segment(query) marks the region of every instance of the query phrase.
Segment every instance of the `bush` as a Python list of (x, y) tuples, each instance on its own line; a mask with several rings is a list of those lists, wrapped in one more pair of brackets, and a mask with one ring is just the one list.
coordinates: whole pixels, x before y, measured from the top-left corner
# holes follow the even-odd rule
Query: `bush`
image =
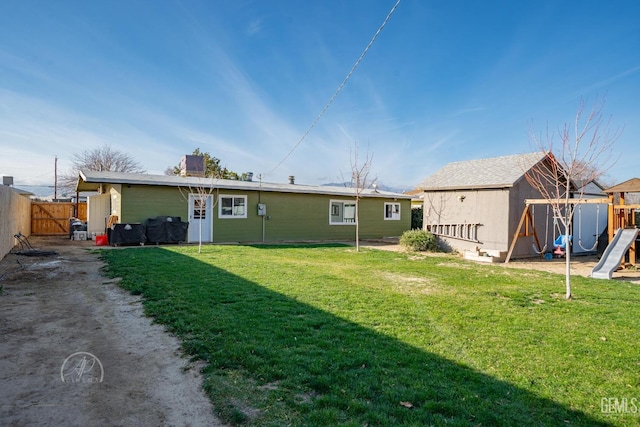
[(411, 230), (409, 231), (405, 231), (402, 235), (399, 242), (402, 246), (409, 250), (416, 251), (433, 251), (437, 250), (437, 243), (434, 235), (430, 232), (426, 230)]

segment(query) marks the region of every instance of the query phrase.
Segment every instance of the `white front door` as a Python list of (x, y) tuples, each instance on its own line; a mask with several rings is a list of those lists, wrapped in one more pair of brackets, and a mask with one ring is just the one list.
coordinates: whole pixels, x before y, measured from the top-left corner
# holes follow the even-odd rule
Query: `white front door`
[(213, 196), (211, 195), (207, 195), (189, 194), (189, 216), (188, 239), (189, 243), (206, 242), (212, 242), (213, 220), (212, 204)]

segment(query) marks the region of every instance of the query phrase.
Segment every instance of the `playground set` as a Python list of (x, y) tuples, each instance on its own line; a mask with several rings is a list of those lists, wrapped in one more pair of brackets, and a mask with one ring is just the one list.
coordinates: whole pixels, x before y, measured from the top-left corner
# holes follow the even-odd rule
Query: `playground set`
[[(592, 247), (584, 247), (582, 236), (582, 205), (591, 204), (597, 204), (597, 215), (601, 215), (599, 205), (607, 204), (607, 222), (608, 244), (590, 275), (595, 278), (611, 279), (613, 272), (628, 265), (635, 266), (637, 257), (637, 248), (636, 240), (640, 231), (637, 227), (635, 212), (640, 209), (640, 204), (625, 204), (626, 193), (640, 193), (640, 178), (634, 178), (605, 190), (608, 198), (591, 198), (569, 199), (568, 203), (576, 205), (575, 213), (577, 218), (578, 245), (585, 251), (595, 251), (598, 245), (598, 237)], [(566, 201), (556, 201), (544, 199), (526, 199), (524, 209), (504, 263), (509, 263), (514, 248), (518, 239), (525, 237), (533, 237), (532, 250), (546, 260), (565, 256), (567, 250), (571, 250), (573, 242), (573, 236), (569, 235), (568, 243), (557, 218), (553, 218), (553, 244), (549, 248), (549, 229), (551, 205), (557, 203), (561, 205)], [(536, 205), (546, 205), (545, 240), (543, 245), (535, 226), (535, 209)], [(598, 230), (598, 221), (596, 221), (595, 235), (599, 236), (605, 230)]]

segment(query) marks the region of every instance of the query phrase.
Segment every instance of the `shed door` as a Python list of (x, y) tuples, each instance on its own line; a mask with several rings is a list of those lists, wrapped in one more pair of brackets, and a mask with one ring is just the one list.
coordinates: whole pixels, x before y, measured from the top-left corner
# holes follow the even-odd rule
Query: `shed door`
[(189, 216), (188, 241), (191, 243), (202, 241), (203, 242), (212, 242), (213, 222), (213, 214), (212, 207), (213, 195), (207, 195), (189, 194)]
[(111, 198), (109, 194), (99, 194), (101, 195), (89, 196), (87, 202), (87, 231), (91, 236), (91, 233), (102, 234), (106, 233), (107, 219), (111, 212)]

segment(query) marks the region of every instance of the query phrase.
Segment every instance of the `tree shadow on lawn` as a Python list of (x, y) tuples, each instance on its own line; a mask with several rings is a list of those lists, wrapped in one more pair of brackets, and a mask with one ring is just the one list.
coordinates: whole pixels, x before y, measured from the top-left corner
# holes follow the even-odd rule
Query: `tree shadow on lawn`
[[(143, 294), (146, 312), (180, 337), (186, 352), (209, 363), (204, 370), (205, 385), (217, 409), (226, 420), (261, 425), (431, 425), (608, 425), (587, 415), (452, 361), (443, 358), (351, 322), (191, 257), (160, 249), (153, 249), (112, 260), (109, 271), (124, 278), (120, 284), (132, 292)], [(231, 375), (240, 375), (245, 383), (252, 384), (252, 391), (240, 390), (240, 395), (221, 395), (220, 391)], [(240, 400), (251, 401), (253, 392), (264, 395), (258, 408), (250, 415)], [(145, 273), (155, 265), (162, 266), (162, 276)], [(102, 255), (108, 262), (110, 258), (108, 250)], [(325, 276), (320, 281), (332, 280)]]

